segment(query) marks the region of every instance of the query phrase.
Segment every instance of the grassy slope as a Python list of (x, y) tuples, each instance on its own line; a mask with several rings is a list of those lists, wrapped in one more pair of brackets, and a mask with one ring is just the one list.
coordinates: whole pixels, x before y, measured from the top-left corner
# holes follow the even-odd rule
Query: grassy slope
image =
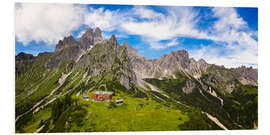
[(179, 130), (178, 124), (182, 124), (186, 121), (188, 121), (188, 117), (179, 110), (176, 110), (172, 108), (163, 106), (163, 105), (154, 101), (150, 99), (148, 100), (144, 98), (135, 98), (121, 92), (113, 97), (113, 100), (119, 98), (123, 99), (125, 103), (120, 106), (114, 106), (110, 105), (110, 102), (105, 102), (85, 101), (80, 98), (80, 103), (87, 105), (87, 113), (90, 117), (84, 121), (84, 125), (77, 129), (71, 129), (71, 131), (163, 131), (167, 130), (168, 131)]
[(24, 128), (24, 132), (33, 132), (43, 125), (40, 124), (41, 120), (46, 121), (46, 120), (50, 123), (54, 123), (54, 125), (50, 124), (45, 132), (89, 132), (96, 131), (94, 132), (109, 131), (168, 131), (181, 130), (178, 126), (188, 121), (189, 117), (184, 113), (172, 107), (167, 107), (162, 104), (150, 99), (133, 97), (123, 92), (121, 92), (113, 96), (113, 100), (120, 98), (124, 100), (124, 104), (117, 106), (114, 105), (110, 102), (100, 102), (83, 100), (81, 96), (72, 95), (73, 105), (70, 107), (66, 108), (57, 119), (53, 120), (53, 115), (51, 111), (51, 106), (43, 110), (38, 113), (33, 115), (32, 119), (26, 124)]

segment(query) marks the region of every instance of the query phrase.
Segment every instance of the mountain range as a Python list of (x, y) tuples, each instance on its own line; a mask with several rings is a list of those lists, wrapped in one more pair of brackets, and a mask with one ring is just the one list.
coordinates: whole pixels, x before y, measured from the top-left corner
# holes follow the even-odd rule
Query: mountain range
[[(126, 93), (120, 94), (123, 99), (126, 96), (132, 98), (147, 99), (148, 102), (154, 102), (160, 104), (161, 108), (171, 107), (175, 110), (180, 110), (189, 119), (177, 125), (178, 130), (243, 129), (253, 129), (257, 127), (258, 123), (258, 70), (251, 67), (242, 66), (237, 68), (227, 68), (213, 64), (209, 64), (204, 59), (197, 60), (190, 58), (187, 50), (181, 50), (173, 51), (156, 59), (148, 59), (140, 54), (139, 52), (125, 41), (119, 46), (116, 36), (113, 34), (109, 40), (104, 40), (102, 36), (102, 31), (98, 28), (94, 29), (88, 28), (78, 41), (71, 36), (66, 37), (58, 42), (54, 52), (47, 52), (41, 53), (35, 56), (21, 52), (15, 57), (16, 77), (16, 132), (65, 132), (72, 131), (72, 122), (68, 122), (68, 118), (73, 118), (72, 112), (67, 113), (71, 106), (78, 107), (78, 100), (74, 101), (74, 96), (78, 97), (93, 91), (99, 90), (110, 91), (114, 93)], [(86, 125), (83, 118), (80, 123), (74, 126), (78, 127)], [(98, 130), (91, 129), (85, 130), (80, 129), (79, 131), (112, 131), (110, 130)], [(56, 112), (54, 107), (61, 104), (68, 107), (57, 107), (61, 109)], [(36, 129), (30, 130), (25, 125), (33, 126), (35, 122)], [(147, 129), (135, 128), (130, 130), (138, 131)], [(48, 115), (46, 115), (47, 108), (51, 108)], [(41, 117), (41, 120), (37, 118), (37, 115)]]

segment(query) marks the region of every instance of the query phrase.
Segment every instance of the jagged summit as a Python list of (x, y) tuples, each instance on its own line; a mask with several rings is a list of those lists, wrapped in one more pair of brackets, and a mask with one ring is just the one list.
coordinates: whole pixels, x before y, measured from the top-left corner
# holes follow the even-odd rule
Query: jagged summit
[(16, 60), (27, 60), (34, 59), (34, 56), (32, 54), (28, 54), (23, 52), (21, 52), (16, 56)]
[(98, 27), (95, 29), (94, 36), (94, 42), (97, 43), (102, 41), (103, 40), (102, 33), (101, 29)]
[(74, 36), (69, 35), (71, 36), (66, 37), (62, 40), (60, 40), (56, 46), (55, 50), (56, 52), (61, 50), (67, 47), (74, 46), (74, 45), (78, 45), (78, 42), (72, 37)]
[(93, 33), (93, 30), (90, 26), (82, 36), (79, 41), (80, 42), (80, 46), (81, 48), (86, 50), (87, 49), (94, 45), (103, 41), (102, 33), (100, 29), (100, 28), (97, 27)]
[(121, 46), (125, 47), (129, 50), (131, 50), (138, 51), (134, 48), (124, 40), (121, 45)]
[(110, 39), (109, 38), (109, 42), (113, 45), (118, 45), (117, 39), (116, 39), (115, 35), (112, 35)]

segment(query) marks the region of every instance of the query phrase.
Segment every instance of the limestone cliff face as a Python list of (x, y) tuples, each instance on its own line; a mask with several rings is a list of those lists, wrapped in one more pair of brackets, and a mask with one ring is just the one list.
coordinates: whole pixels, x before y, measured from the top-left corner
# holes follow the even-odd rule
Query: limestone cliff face
[[(197, 61), (192, 58), (189, 58), (188, 52), (184, 50), (174, 51), (159, 58), (153, 60), (149, 60), (139, 54), (137, 50), (133, 48), (127, 43), (123, 42), (122, 46), (124, 46), (127, 48), (128, 56), (130, 59), (132, 68), (136, 74), (137, 78), (143, 79), (144, 78), (154, 78), (171, 77), (175, 77), (175, 72), (182, 72), (191, 79), (191, 77), (197, 80), (202, 86), (205, 90), (209, 90), (207, 85), (217, 88), (223, 89), (228, 92), (231, 93), (237, 85), (237, 80), (241, 82), (242, 84), (246, 85), (250, 85), (257, 86), (257, 74), (258, 74), (257, 70), (250, 68), (242, 67), (234, 69), (228, 69), (222, 66), (212, 65), (214, 64), (208, 64), (205, 60), (201, 59)], [(189, 93), (191, 92), (194, 85), (192, 82), (187, 82), (185, 89), (186, 92)]]
[(61, 39), (56, 46), (55, 51), (56, 52), (58, 52), (66, 48), (74, 46), (78, 46), (78, 42), (71, 36), (67, 36), (69, 37), (65, 37), (62, 41)]
[(129, 89), (133, 86), (132, 85), (136, 82), (136, 76), (134, 72), (131, 67), (130, 60), (128, 57), (127, 52), (125, 47), (121, 46), (119, 46), (115, 36), (113, 34), (110, 40), (106, 40), (96, 44), (87, 54), (83, 55), (79, 61), (77, 62), (76, 66), (79, 67), (87, 68), (91, 76), (98, 76), (102, 75), (107, 76), (112, 76), (117, 80), (124, 86)]
[(82, 36), (79, 41), (80, 44), (79, 44), (82, 49), (86, 50), (98, 43), (102, 42), (103, 41), (102, 34), (101, 30), (98, 28), (97, 27), (93, 33), (92, 27), (91, 29), (90, 26)]
[(246, 85), (251, 85), (258, 86), (258, 70), (256, 69), (251, 68), (253, 67), (248, 67), (243, 66), (236, 68), (234, 68), (230, 69), (236, 74), (237, 74), (238, 78), (240, 81), (242, 83)]

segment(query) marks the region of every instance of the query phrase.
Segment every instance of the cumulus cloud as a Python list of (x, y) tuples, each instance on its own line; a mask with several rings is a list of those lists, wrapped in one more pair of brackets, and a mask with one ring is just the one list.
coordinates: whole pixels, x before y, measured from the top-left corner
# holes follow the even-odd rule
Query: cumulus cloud
[(213, 13), (214, 11), (214, 16), (219, 18), (219, 22), (218, 20), (214, 25), (215, 29), (218, 31), (226, 31), (230, 29), (240, 29), (246, 26), (247, 25), (245, 21), (238, 15), (234, 8), (214, 7), (216, 8), (212, 8)]
[(216, 47), (213, 45), (203, 46), (199, 49), (191, 51), (191, 56), (197, 59), (203, 58), (209, 62), (214, 64), (223, 65), (227, 67), (237, 67), (243, 65), (257, 67), (258, 45), (257, 41), (251, 37), (257, 36), (256, 32), (248, 29), (247, 24), (243, 19), (239, 16), (234, 8), (212, 8), (215, 17), (219, 18), (214, 24), (213, 28), (210, 30), (213, 30), (211, 35), (207, 35), (207, 38), (214, 41), (223, 42), (222, 47)]
[(32, 41), (39, 42), (43, 41), (44, 42), (51, 45), (57, 43), (61, 39), (66, 36), (70, 35), (72, 31), (76, 30), (80, 27), (83, 22), (83, 17), (86, 10), (84, 7), (76, 5), (64, 4), (32, 4), (16, 4), (15, 11), (15, 30), (16, 40), (23, 43), (25, 45)]
[(176, 40), (178, 39), (176, 38), (172, 40), (167, 44), (165, 45), (169, 47), (178, 45), (180, 43)]
[(118, 10), (115, 11), (107, 10), (103, 8), (93, 9), (95, 8), (89, 8), (89, 10), (87, 14), (85, 14), (85, 17), (84, 24), (93, 27), (98, 27), (102, 29), (104, 31), (113, 31), (117, 29), (119, 29), (119, 24), (120, 24), (126, 20), (125, 13), (122, 13)]
[(150, 20), (155, 19), (164, 18), (164, 15), (160, 13), (158, 13), (150, 9), (146, 8), (143, 6), (136, 6), (133, 8), (132, 9), (131, 13), (136, 16), (143, 19), (152, 19)]
[(190, 56), (196, 59), (196, 60), (203, 59), (212, 64), (222, 65), (226, 67), (238, 67), (243, 65), (248, 66), (252, 66), (256, 68), (257, 66), (257, 54), (253, 52), (253, 50), (238, 48), (230, 48), (225, 45), (222, 45), (218, 47), (212, 44), (208, 45), (201, 45), (201, 47), (200, 49), (190, 50)]
[(161, 44), (157, 42), (164, 40), (173, 40), (178, 37), (192, 37), (199, 36), (197, 35), (203, 36), (201, 33), (194, 28), (196, 24), (197, 21), (196, 16), (199, 14), (191, 8), (189, 7), (179, 7), (175, 8), (175, 7), (166, 8), (167, 14), (162, 14), (155, 11), (151, 9), (144, 7), (135, 7), (133, 10), (135, 15), (139, 16), (140, 17), (145, 19), (141, 21), (139, 21), (135, 19), (129, 19), (132, 20), (121, 24), (122, 28), (128, 33), (136, 35), (139, 35), (145, 38), (149, 43), (151, 47), (152, 48), (156, 49), (160, 49), (172, 46), (177, 44), (172, 44), (173, 42), (169, 45), (165, 44)]
[[(192, 28), (194, 25), (196, 14), (191, 8), (183, 7), (179, 8), (179, 12), (178, 10), (168, 10), (168, 15), (161, 14), (151, 10), (144, 7), (144, 8), (140, 7), (142, 8), (136, 8), (134, 9), (136, 14), (143, 17), (146, 16), (147, 20), (139, 21), (135, 20), (127, 22), (122, 24), (122, 28), (123, 28), (128, 32), (132, 34), (141, 35), (150, 38), (154, 40), (167, 40), (175, 37), (181, 35), (188, 35), (191, 31), (195, 31)], [(146, 13), (150, 15), (143, 14)], [(156, 14), (157, 15), (152, 15), (152, 14)]]

